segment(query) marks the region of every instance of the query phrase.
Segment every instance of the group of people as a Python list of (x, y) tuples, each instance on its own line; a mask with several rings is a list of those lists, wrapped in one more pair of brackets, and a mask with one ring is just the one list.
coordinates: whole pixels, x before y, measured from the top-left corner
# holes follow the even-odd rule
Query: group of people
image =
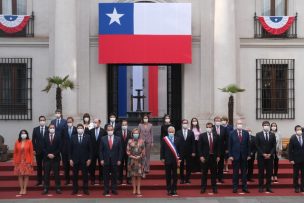
[[(78, 194), (78, 188), (79, 171), (81, 171), (83, 184), (82, 188), (84, 194), (89, 195), (89, 180), (92, 185), (104, 184), (104, 190), (103, 195), (107, 196), (111, 193), (117, 195), (117, 184), (133, 184), (133, 195), (141, 195), (140, 185), (142, 180), (150, 171), (150, 154), (154, 143), (152, 125), (149, 121), (149, 115), (144, 115), (138, 127), (131, 130), (126, 119), (118, 123), (115, 114), (110, 114), (108, 123), (102, 129), (100, 119), (96, 118), (92, 122), (89, 114), (83, 114), (83, 123), (75, 125), (72, 117), (63, 118), (61, 110), (55, 110), (56, 118), (47, 126), (45, 116), (39, 116), (39, 126), (33, 128), (32, 141), (29, 137), (29, 133), (25, 130), (21, 130), (14, 149), (14, 173), (18, 175), (20, 187), (20, 195), (26, 194), (29, 176), (34, 173), (33, 165), (35, 155), (37, 170), (37, 186), (43, 186), (43, 194), (48, 194), (50, 185), (50, 177), (51, 171), (54, 176), (57, 195), (62, 193), (59, 173), (61, 160), (64, 172), (65, 185), (69, 185), (71, 181), (71, 167), (73, 172), (72, 180), (73, 188), (72, 195)], [(180, 171), (180, 184), (191, 184), (191, 174), (195, 172), (201, 172), (201, 193), (206, 193), (208, 171), (210, 171), (212, 193), (218, 193), (217, 185), (224, 183), (224, 173), (228, 172), (229, 159), (233, 168), (232, 189), (234, 194), (238, 192), (240, 178), (242, 192), (249, 193), (246, 181), (253, 181), (253, 175), (254, 159), (258, 160), (258, 180), (259, 192), (272, 192), (271, 184), (277, 180), (279, 158), (282, 151), (282, 137), (278, 130), (277, 123), (262, 122), (262, 131), (254, 135), (250, 129), (244, 129), (242, 120), (237, 121), (235, 128), (228, 124), (228, 118), (216, 116), (213, 123), (207, 122), (204, 130), (200, 127), (198, 119), (193, 117), (190, 122), (186, 118), (182, 120), (181, 126), (174, 126), (169, 115), (165, 115), (160, 137), (160, 159), (164, 164), (167, 194), (173, 196), (177, 195), (178, 167)], [(290, 137), (289, 152), (289, 158), (294, 170), (293, 176), (295, 192), (304, 192), (304, 149), (302, 137), (302, 126), (296, 126), (294, 135)], [(298, 182), (299, 171), (301, 171), (301, 186)], [(94, 174), (97, 167), (98, 175)]]

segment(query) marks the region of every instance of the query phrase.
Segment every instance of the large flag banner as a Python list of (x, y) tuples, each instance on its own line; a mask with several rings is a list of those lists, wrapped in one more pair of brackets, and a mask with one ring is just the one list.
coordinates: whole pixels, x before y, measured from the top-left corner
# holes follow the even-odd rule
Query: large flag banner
[(161, 64), (184, 63), (192, 63), (192, 57), (191, 14), (191, 3), (103, 3), (99, 3), (99, 63), (104, 64), (115, 64), (119, 63), (124, 64)]

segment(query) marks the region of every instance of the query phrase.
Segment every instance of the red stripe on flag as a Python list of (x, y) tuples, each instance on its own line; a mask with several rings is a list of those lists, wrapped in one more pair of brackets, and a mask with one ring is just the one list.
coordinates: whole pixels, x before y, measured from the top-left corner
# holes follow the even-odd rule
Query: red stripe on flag
[(103, 64), (110, 63), (130, 63), (134, 64), (153, 63), (161, 63), (165, 64), (172, 63), (192, 63), (192, 51), (191, 47), (192, 43), (192, 39), (191, 35), (99, 35), (99, 63)]
[(158, 115), (158, 66), (149, 66), (148, 71), (148, 75), (149, 87), (148, 85), (149, 97), (148, 99), (149, 103), (149, 111), (150, 111), (152, 116), (155, 117), (159, 116)]

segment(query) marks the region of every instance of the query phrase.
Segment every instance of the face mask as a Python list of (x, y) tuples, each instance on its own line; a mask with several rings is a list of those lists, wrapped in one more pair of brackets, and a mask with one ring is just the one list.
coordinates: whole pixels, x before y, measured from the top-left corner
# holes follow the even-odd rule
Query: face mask
[(47, 123), (44, 121), (40, 121), (39, 124), (40, 122), (40, 126), (43, 126)]
[(127, 126), (122, 126), (123, 131), (124, 130), (127, 130)]
[(215, 123), (216, 126), (220, 126), (221, 124), (222, 123), (218, 121), (216, 122)]
[(78, 128), (80, 129), (77, 129), (78, 134), (83, 134), (84, 130), (82, 128)]
[(21, 134), (21, 137), (23, 140), (27, 138), (27, 134)]
[(169, 135), (169, 137), (173, 137), (174, 135), (174, 133), (168, 133)]
[(195, 122), (192, 122), (192, 123), (195, 127), (197, 124), (196, 120)]
[(59, 118), (61, 118), (61, 114), (60, 113), (56, 113), (56, 117)]
[(148, 121), (148, 119), (143, 119), (143, 120), (146, 124)]
[(252, 132), (248, 132), (250, 136), (252, 136)]
[(112, 136), (113, 135), (113, 131), (107, 131), (108, 135)]
[(139, 137), (139, 134), (133, 134), (133, 138), (136, 139), (140, 138)]
[(263, 128), (267, 133), (270, 129), (270, 126), (263, 126)]
[(53, 134), (55, 133), (55, 129), (54, 128), (50, 128), (49, 131), (52, 135)]
[(206, 128), (206, 130), (209, 134), (212, 130), (212, 128)]
[(84, 120), (85, 122), (89, 122), (89, 118), (87, 117), (85, 117)]
[(116, 118), (115, 117), (111, 117), (110, 120), (111, 122), (115, 122)]
[(222, 121), (223, 122), (221, 122), (223, 126), (224, 124), (224, 127), (227, 123), (227, 121)]
[(166, 124), (167, 123), (170, 123), (170, 119), (166, 118), (168, 119), (165, 119)]
[(182, 126), (185, 130), (186, 129), (188, 128), (188, 124), (182, 124)]
[(240, 130), (241, 130), (243, 126), (241, 125), (243, 124), (237, 124), (237, 129)]
[(276, 131), (277, 128), (275, 127), (271, 127), (271, 128), (272, 131)]
[(72, 127), (73, 125), (73, 123), (69, 123), (71, 122), (67, 123), (68, 127)]
[(98, 128), (98, 124), (96, 123), (92, 124), (94, 125), (94, 128)]
[(298, 130), (297, 132), (296, 130), (296, 134), (300, 136), (301, 134), (302, 136), (302, 130)]

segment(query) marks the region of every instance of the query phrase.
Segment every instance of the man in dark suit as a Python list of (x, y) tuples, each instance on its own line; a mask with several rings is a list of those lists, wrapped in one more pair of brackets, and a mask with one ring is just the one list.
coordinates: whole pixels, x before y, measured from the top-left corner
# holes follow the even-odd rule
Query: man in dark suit
[(121, 128), (122, 129), (117, 132), (117, 136), (120, 137), (122, 146), (122, 159), (121, 164), (119, 170), (119, 180), (120, 184), (123, 184), (123, 173), (125, 169), (126, 177), (127, 184), (130, 184), (131, 182), (129, 178), (127, 178), (128, 166), (128, 156), (126, 151), (128, 142), (131, 137), (131, 132), (128, 128), (128, 124), (127, 120), (122, 120)]
[(104, 185), (104, 191), (103, 195), (108, 196), (109, 194), (109, 189), (110, 176), (111, 178), (111, 188), (112, 194), (117, 195), (117, 183), (118, 167), (120, 166), (122, 157), (122, 147), (121, 140), (118, 136), (114, 136), (114, 129), (112, 125), (108, 125), (107, 128), (107, 135), (103, 137), (102, 137), (100, 145), (100, 162), (103, 167)]
[[(232, 131), (234, 130), (233, 126), (229, 124), (229, 120), (228, 117), (224, 116), (222, 116), (221, 121), (222, 126), (225, 128), (227, 139), (228, 140), (229, 140), (229, 136)], [(229, 166), (229, 154), (228, 147), (226, 151), (225, 150), (224, 163), (224, 173), (228, 173), (229, 171), (228, 164)], [(228, 142), (227, 140), (227, 145), (228, 143)]]
[(61, 195), (60, 182), (59, 169), (61, 157), (60, 159), (61, 140), (61, 136), (60, 135), (56, 135), (55, 130), (55, 125), (51, 124), (49, 126), (49, 135), (46, 135), (44, 138), (43, 155), (44, 153), (44, 190), (42, 194), (48, 194), (50, 183), (50, 172), (52, 168), (54, 174), (56, 187), (56, 193)]
[(88, 186), (88, 168), (91, 164), (92, 152), (90, 137), (88, 134), (84, 134), (84, 127), (82, 124), (78, 124), (77, 127), (77, 134), (74, 134), (70, 142), (70, 147), (69, 156), (70, 164), (73, 168), (73, 190), (72, 195), (74, 195), (78, 193), (78, 178), (79, 168), (82, 172), (83, 186), (83, 190), (84, 194), (89, 195)]
[[(304, 192), (304, 148), (302, 132), (302, 128), (300, 125), (296, 125), (298, 126), (295, 126), (295, 134), (291, 136), (288, 149), (289, 160), (293, 166), (293, 182), (294, 188), (296, 193), (303, 192)], [(301, 178), (300, 176), (301, 181), (301, 185), (299, 185), (299, 180), (298, 182), (299, 176), (299, 171), (301, 171)]]
[[(181, 161), (180, 166), (180, 174), (181, 184), (187, 183), (190, 184), (191, 167), (192, 165), (191, 160), (193, 159), (191, 158), (195, 156), (195, 142), (194, 133), (190, 130), (188, 128), (188, 120), (184, 119), (182, 121), (182, 129), (178, 131), (177, 130), (176, 136), (180, 139), (181, 149), (181, 154), (183, 158)], [(186, 177), (184, 173), (184, 172), (186, 167)]]
[(213, 133), (214, 133), (218, 136), (220, 144), (220, 149), (221, 154), (220, 156), (220, 160), (217, 165), (217, 176), (218, 182), (219, 184), (224, 183), (223, 179), (224, 161), (225, 157), (225, 153), (228, 152), (228, 144), (227, 139), (228, 141), (228, 135), (225, 133), (227, 132), (224, 126), (221, 125), (221, 117), (217, 116), (214, 119)]
[(39, 119), (39, 126), (34, 128), (33, 130), (32, 139), (35, 156), (36, 160), (37, 168), (37, 182), (36, 186), (42, 186), (42, 181), (43, 157), (43, 151), (44, 141), (44, 137), (48, 135), (48, 128), (46, 125), (46, 120), (45, 116), (40, 116)]
[(121, 130), (121, 126), (119, 122), (117, 121), (116, 114), (112, 113), (109, 115), (109, 121), (106, 125), (105, 123), (104, 129), (108, 129), (107, 128), (108, 125), (112, 125), (114, 129), (114, 134), (116, 135), (119, 130)]
[(93, 120), (94, 128), (90, 130), (90, 138), (92, 145), (92, 161), (90, 167), (90, 175), (91, 185), (92, 185), (96, 184), (95, 179), (96, 162), (98, 162), (98, 168), (99, 174), (98, 178), (99, 184), (102, 184), (103, 178), (102, 166), (100, 164), (99, 152), (100, 146), (101, 138), (106, 135), (106, 133), (104, 129), (100, 127), (101, 121), (101, 120), (97, 118), (96, 118)]
[(70, 183), (70, 172), (69, 153), (69, 148), (71, 139), (73, 135), (77, 133), (77, 128), (74, 126), (73, 125), (74, 120), (73, 117), (68, 117), (67, 120), (67, 127), (63, 129), (62, 135), (61, 146), (61, 152), (63, 167), (64, 169), (65, 185), (69, 185)]
[(238, 120), (236, 124), (237, 128), (237, 129), (231, 132), (229, 138), (229, 158), (232, 162), (233, 168), (233, 193), (237, 193), (239, 182), (239, 172), (241, 169), (242, 190), (243, 192), (248, 193), (249, 193), (247, 185), (247, 162), (250, 158), (250, 148), (249, 133), (245, 130), (243, 130), (243, 125), (241, 120)]
[(247, 130), (249, 134), (250, 146), (250, 159), (248, 161), (248, 165), (247, 180), (250, 182), (254, 182), (253, 178), (253, 174), (254, 164), (256, 153), (256, 137), (253, 135), (251, 130), (249, 129)]
[(206, 125), (206, 132), (202, 133), (199, 138), (198, 145), (198, 151), (200, 159), (202, 163), (201, 168), (202, 172), (201, 181), (201, 193), (205, 193), (207, 185), (207, 182), (208, 170), (210, 170), (211, 176), (211, 182), (213, 193), (217, 193), (216, 176), (216, 172), (217, 163), (220, 159), (220, 145), (218, 136), (215, 135), (212, 130), (213, 124), (209, 122)]
[(266, 171), (266, 192), (272, 193), (271, 184), (271, 179), (273, 168), (273, 160), (276, 147), (276, 139), (274, 134), (270, 132), (270, 124), (267, 120), (262, 123), (263, 129), (263, 131), (257, 133), (256, 136), (256, 144), (258, 155), (257, 153), (258, 167), (259, 187), (259, 191), (261, 194), (264, 190), (264, 181), (265, 169)]
[(55, 125), (55, 129), (56, 133), (54, 134), (58, 135), (62, 135), (63, 131), (67, 126), (67, 122), (66, 120), (62, 118), (62, 111), (59, 109), (58, 108), (55, 112), (55, 114), (56, 118), (51, 121), (51, 124)]
[(179, 138), (175, 136), (175, 129), (173, 126), (169, 126), (171, 127), (168, 127), (168, 135), (164, 137), (163, 138), (161, 144), (160, 158), (161, 160), (165, 165), (166, 184), (167, 194), (170, 195), (175, 196), (178, 194), (176, 193), (177, 187), (177, 168), (178, 168), (183, 157), (181, 157), (181, 147), (180, 140)]

